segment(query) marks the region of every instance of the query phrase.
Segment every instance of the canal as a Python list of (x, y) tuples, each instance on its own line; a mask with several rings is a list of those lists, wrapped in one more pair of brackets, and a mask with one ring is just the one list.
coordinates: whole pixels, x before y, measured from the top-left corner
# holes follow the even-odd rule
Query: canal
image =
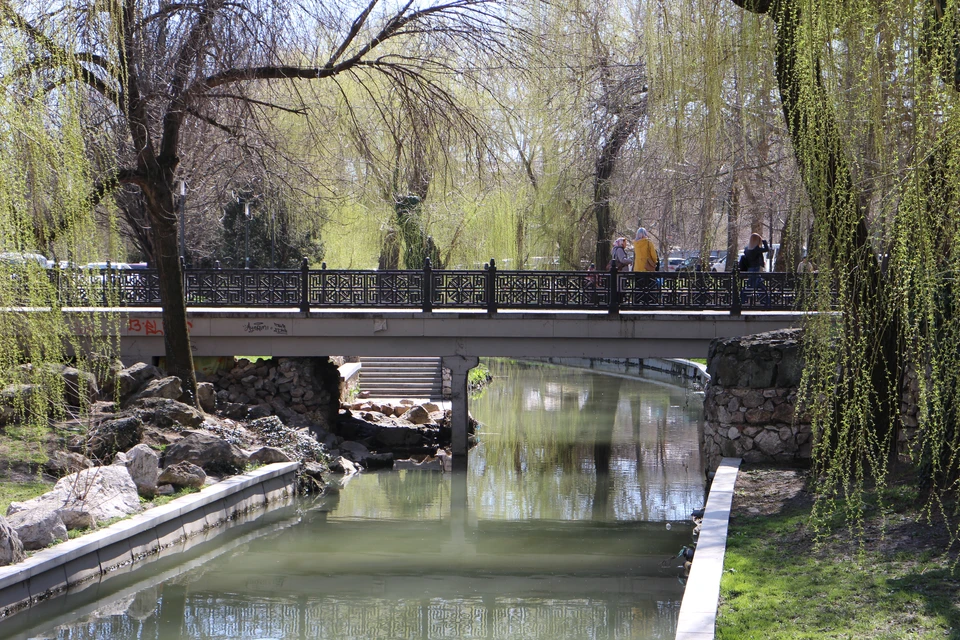
[(550, 365), (490, 360), (494, 382), (469, 405), (481, 424), (466, 476), (417, 471), (366, 473), (347, 479), (341, 489), (321, 499), (301, 499), (183, 553), (165, 557), (145, 567), (45, 603), (0, 623), (0, 638), (124, 639), (223, 638), (533, 638), (673, 638), (684, 585), (677, 552), (692, 539), (691, 511), (702, 506), (704, 484), (697, 443), (703, 396), (678, 385), (605, 375)]

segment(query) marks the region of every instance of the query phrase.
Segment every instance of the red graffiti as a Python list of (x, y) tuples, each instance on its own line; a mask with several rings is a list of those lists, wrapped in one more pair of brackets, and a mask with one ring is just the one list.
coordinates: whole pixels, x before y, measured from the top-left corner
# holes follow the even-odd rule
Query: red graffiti
[[(138, 318), (128, 318), (127, 329), (128, 333), (133, 333), (142, 334), (148, 336), (160, 336), (164, 335), (162, 326), (162, 322), (150, 319), (146, 320), (142, 320)], [(188, 331), (193, 328), (192, 322), (187, 322)]]

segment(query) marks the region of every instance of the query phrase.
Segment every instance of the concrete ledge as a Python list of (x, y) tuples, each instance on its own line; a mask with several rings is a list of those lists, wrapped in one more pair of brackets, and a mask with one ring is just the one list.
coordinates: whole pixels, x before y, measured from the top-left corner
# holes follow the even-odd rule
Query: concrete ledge
[(196, 536), (249, 510), (264, 507), (267, 501), (278, 501), (295, 493), (296, 474), (299, 462), (270, 464), (250, 472), (229, 478), (217, 484), (114, 524), (106, 528), (40, 551), (21, 563), (0, 568), (0, 619), (63, 591), (69, 586), (93, 580), (179, 550), (191, 536)]
[(685, 589), (677, 624), (676, 640), (705, 640), (714, 638), (716, 618), (729, 520), (735, 483), (741, 459), (737, 458), (724, 458), (718, 468), (710, 488), (694, 557)]

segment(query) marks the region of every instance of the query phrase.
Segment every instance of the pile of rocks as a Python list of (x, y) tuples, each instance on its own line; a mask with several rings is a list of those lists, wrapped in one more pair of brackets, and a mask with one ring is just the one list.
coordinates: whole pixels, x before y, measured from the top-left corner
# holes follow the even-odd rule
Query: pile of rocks
[(247, 420), (276, 415), (286, 423), (310, 421), (325, 428), (336, 418), (340, 394), (340, 377), (335, 364), (329, 358), (276, 358), (255, 362), (240, 358), (231, 369), (207, 375), (205, 380), (213, 385), (216, 394), (217, 408), (226, 416), (234, 419)]

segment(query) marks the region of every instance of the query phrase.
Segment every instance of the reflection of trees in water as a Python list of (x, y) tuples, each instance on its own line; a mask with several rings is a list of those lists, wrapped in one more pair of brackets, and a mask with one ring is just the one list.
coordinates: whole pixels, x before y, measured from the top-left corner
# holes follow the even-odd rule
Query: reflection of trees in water
[(673, 513), (698, 506), (703, 497), (688, 489), (691, 483), (682, 465), (687, 456), (699, 456), (693, 406), (684, 410), (684, 391), (646, 382), (547, 365), (533, 365), (493, 359), (487, 365), (502, 382), (492, 386), (485, 397), (472, 406), (476, 416), (484, 422), (480, 437), (481, 447), (472, 461), (471, 493), (484, 513), (504, 517), (538, 517), (545, 512), (556, 518), (621, 518), (662, 519), (666, 510)]
[(427, 507), (435, 504), (440, 501), (442, 484), (438, 479), (437, 474), (424, 471), (397, 471), (395, 472), (381, 472), (377, 474), (378, 484), (391, 507), (394, 517), (411, 517), (421, 515)]

